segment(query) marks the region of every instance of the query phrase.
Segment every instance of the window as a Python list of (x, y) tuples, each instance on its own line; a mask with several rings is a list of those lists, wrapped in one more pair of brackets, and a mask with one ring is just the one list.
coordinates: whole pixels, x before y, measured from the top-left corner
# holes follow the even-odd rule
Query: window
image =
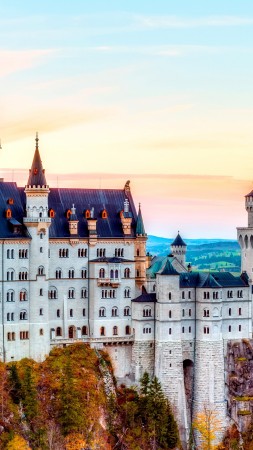
[(125, 333), (126, 335), (130, 335), (131, 333), (131, 329), (129, 325), (128, 324), (125, 328)]
[(7, 340), (10, 341), (15, 341), (15, 332), (8, 332), (7, 335)]
[(229, 313), (229, 316), (231, 316), (231, 308), (229, 308), (229, 312), (228, 310)]
[(118, 279), (119, 277), (119, 272), (116, 268), (115, 273), (115, 279)]
[(110, 278), (113, 279), (114, 279), (114, 270), (110, 270)]
[(129, 308), (128, 306), (124, 308), (124, 316), (130, 316), (130, 306)]
[(43, 315), (43, 308), (40, 308), (40, 313), (38, 314)]
[(191, 326), (189, 326), (189, 333), (191, 333)]
[(56, 278), (57, 279), (61, 279), (62, 277), (62, 270), (61, 269), (57, 269), (55, 274)]
[(82, 313), (83, 313), (83, 317), (87, 316), (86, 315), (86, 310), (87, 309), (83, 308)]
[(81, 278), (87, 278), (87, 269), (82, 269), (81, 272)]
[(8, 292), (7, 290), (6, 298), (7, 302), (14, 302), (15, 300), (14, 296), (14, 292), (13, 290), (9, 290)]
[(72, 339), (75, 337), (75, 327), (71, 326), (70, 325), (68, 332), (68, 337)]
[[(40, 233), (40, 238), (42, 241), (43, 237), (43, 233)], [(40, 214), (41, 214), (41, 213), (40, 212)], [(40, 216), (41, 218), (41, 215)]]
[(103, 249), (101, 248), (99, 249), (98, 247), (97, 252), (97, 257), (101, 257), (99, 258), (104, 257), (106, 256), (106, 250), (104, 247)]
[(125, 268), (124, 273), (124, 278), (130, 278), (130, 269), (129, 268)]
[(14, 279), (14, 271), (13, 269), (9, 269), (7, 272), (7, 281), (13, 281)]
[(58, 297), (57, 289), (54, 287), (50, 287), (49, 291), (48, 292), (48, 298), (51, 299), (57, 299)]
[(81, 258), (86, 257), (87, 257), (87, 249), (79, 248), (78, 251), (78, 257), (83, 257)]
[(19, 273), (19, 280), (27, 280), (28, 278), (28, 272), (26, 271), (22, 271), (20, 272)]
[(137, 249), (136, 254), (137, 258), (138, 257), (140, 256), (140, 251), (141, 250)]
[(70, 317), (73, 317), (73, 309), (70, 309), (70, 313), (69, 311)]
[(70, 288), (68, 291), (68, 298), (70, 299), (74, 299), (75, 297), (75, 292), (74, 288)]
[(102, 217), (103, 219), (107, 219), (108, 217), (107, 211), (104, 209), (102, 212)]
[(105, 279), (105, 269), (103, 268), (102, 267), (99, 271), (99, 278), (103, 279), (104, 277)]
[(189, 309), (189, 317), (191, 317), (191, 313), (192, 313), (191, 309)]
[(19, 300), (22, 301), (27, 301), (28, 297), (27, 296), (27, 291), (24, 289), (22, 289), (19, 294)]
[(39, 266), (38, 269), (38, 274), (39, 276), (44, 275), (44, 267), (43, 266)]
[(191, 299), (191, 291), (189, 291), (188, 294), (188, 299)]
[(55, 212), (51, 207), (49, 211), (49, 216), (50, 218), (54, 218), (55, 216)]
[(150, 307), (145, 307), (143, 310), (143, 317), (151, 317), (152, 313), (152, 311)]
[(40, 291), (39, 295), (42, 296), (43, 296), (43, 289), (41, 287), (40, 289), (39, 293)]
[(243, 292), (244, 291), (240, 290), (238, 292), (237, 290), (237, 295), (239, 298), (243, 298)]
[(136, 271), (136, 277), (140, 277), (140, 271), (138, 268)]
[(186, 310), (182, 309), (182, 317), (186, 316), (185, 315), (185, 311)]
[(62, 331), (61, 327), (57, 327), (56, 330), (56, 336), (58, 337), (62, 336)]
[(19, 249), (19, 259), (27, 259), (28, 257), (28, 250), (26, 249)]
[(57, 315), (56, 313), (58, 319), (59, 317), (60, 319), (60, 309), (57, 309)]
[(169, 318), (172, 318), (172, 312), (173, 311), (169, 310)]
[(44, 330), (42, 329), (41, 328), (39, 332), (40, 336), (43, 336), (44, 334)]
[(152, 331), (150, 326), (148, 325), (146, 325), (143, 329), (143, 334), (151, 334), (151, 330)]
[(106, 315), (106, 309), (103, 307), (99, 309), (99, 317), (105, 317)]
[(169, 292), (168, 297), (170, 301), (172, 298), (171, 292)]
[(205, 308), (203, 312), (203, 317), (209, 317), (210, 315), (210, 311), (209, 310)]
[(113, 333), (114, 337), (116, 335), (118, 335), (118, 328), (119, 327), (115, 326), (113, 328)]
[(43, 247), (40, 247), (40, 253), (43, 253)]
[(229, 325), (228, 330), (230, 333), (231, 331), (231, 325)]
[(118, 315), (118, 308), (117, 307), (113, 307), (112, 310), (112, 315), (111, 313), (112, 317), (117, 317)]
[(29, 332), (27, 331), (21, 331), (20, 334), (20, 340), (25, 340), (29, 339)]
[(108, 290), (102, 290), (101, 293), (102, 298), (116, 298), (116, 290), (112, 289)]
[(70, 269), (68, 273), (68, 275), (69, 279), (73, 279), (74, 277), (74, 269)]
[(241, 332), (241, 326), (240, 324), (238, 328), (239, 332)]
[(183, 334), (185, 330), (183, 326), (182, 328), (182, 332)]
[(20, 320), (27, 320), (28, 316), (27, 318), (27, 311), (21, 311), (20, 314)]
[(239, 308), (238, 313), (239, 316), (242, 315), (242, 308)]
[(69, 256), (69, 250), (65, 248), (63, 249), (59, 249), (59, 257), (62, 258), (68, 258)]
[(101, 327), (100, 330), (100, 336), (105, 336), (105, 327)]
[(88, 327), (87, 326), (83, 326), (82, 329), (82, 335), (87, 335), (88, 333)]
[(124, 255), (124, 249), (123, 248), (121, 249), (115, 249), (115, 257), (123, 257)]
[(172, 333), (172, 329), (170, 327), (169, 329), (169, 335), (173, 334)]
[(182, 299), (185, 299), (185, 292), (183, 290), (182, 295)]
[(124, 297), (126, 298), (130, 298), (130, 288), (126, 288), (124, 291)]
[(209, 327), (205, 326), (204, 329), (204, 334), (209, 334)]
[(91, 218), (90, 210), (86, 210), (85, 213), (85, 218), (87, 219)]
[(227, 291), (227, 298), (233, 298), (233, 291)]
[(82, 299), (87, 298), (87, 289), (86, 288), (82, 288), (81, 291), (81, 297)]

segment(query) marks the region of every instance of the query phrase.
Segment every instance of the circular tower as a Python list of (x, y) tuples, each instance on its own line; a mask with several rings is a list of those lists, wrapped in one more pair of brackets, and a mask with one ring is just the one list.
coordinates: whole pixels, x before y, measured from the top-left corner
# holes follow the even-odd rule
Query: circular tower
[(253, 191), (245, 196), (245, 208), (248, 214), (248, 227), (241, 227), (237, 228), (237, 236), (239, 244), (241, 248), (241, 271), (247, 272), (250, 282), (252, 282), (253, 268)]
[(183, 240), (178, 231), (178, 234), (174, 241), (172, 242), (171, 247), (171, 253), (175, 256), (177, 257), (181, 264), (185, 266), (185, 261), (187, 246), (186, 244)]

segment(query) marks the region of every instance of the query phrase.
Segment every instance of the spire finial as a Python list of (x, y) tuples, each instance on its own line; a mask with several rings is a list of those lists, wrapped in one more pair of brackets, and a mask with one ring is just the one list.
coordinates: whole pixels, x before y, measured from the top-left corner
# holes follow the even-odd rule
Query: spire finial
[(141, 209), (141, 203), (139, 203), (139, 209)]
[(38, 132), (36, 132), (36, 140), (35, 138), (36, 146), (36, 150), (38, 150), (39, 145), (38, 144), (39, 140), (38, 136)]

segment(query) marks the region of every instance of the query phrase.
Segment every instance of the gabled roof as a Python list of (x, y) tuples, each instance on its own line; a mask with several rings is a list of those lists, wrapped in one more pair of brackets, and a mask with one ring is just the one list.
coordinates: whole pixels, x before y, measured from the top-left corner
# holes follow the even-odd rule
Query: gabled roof
[(146, 303), (151, 302), (153, 303), (157, 301), (156, 298), (156, 294), (154, 293), (142, 293), (141, 295), (131, 301), (134, 302), (141, 302)]
[(181, 237), (178, 231), (178, 234), (174, 241), (171, 243), (171, 247), (174, 246), (181, 246), (185, 247), (187, 246), (186, 244)]
[(29, 172), (29, 176), (27, 184), (27, 186), (46, 186), (47, 184), (45, 175), (45, 171), (43, 168), (38, 146), (38, 134), (36, 134), (36, 146), (33, 160), (31, 168)]
[(179, 275), (179, 273), (175, 270), (170, 261), (169, 258), (168, 258), (164, 267), (160, 272), (157, 272), (161, 275)]

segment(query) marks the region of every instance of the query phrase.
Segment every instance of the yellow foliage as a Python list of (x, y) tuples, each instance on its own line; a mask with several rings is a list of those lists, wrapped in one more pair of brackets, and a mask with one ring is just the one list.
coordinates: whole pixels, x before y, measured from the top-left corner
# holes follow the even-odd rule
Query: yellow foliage
[(218, 419), (216, 411), (215, 411), (207, 406), (204, 406), (202, 411), (196, 415), (195, 419), (193, 422), (193, 428), (198, 431), (200, 435), (201, 445), (200, 450), (213, 450), (218, 448), (213, 442), (216, 440), (218, 432), (222, 431), (222, 426), (220, 420)]
[(81, 450), (86, 447), (87, 447), (87, 443), (86, 441), (80, 433), (72, 433), (68, 435), (67, 435), (65, 439), (65, 444), (66, 450)]
[(6, 449), (7, 450), (31, 450), (26, 440), (21, 436), (16, 434), (12, 440), (7, 444)]

